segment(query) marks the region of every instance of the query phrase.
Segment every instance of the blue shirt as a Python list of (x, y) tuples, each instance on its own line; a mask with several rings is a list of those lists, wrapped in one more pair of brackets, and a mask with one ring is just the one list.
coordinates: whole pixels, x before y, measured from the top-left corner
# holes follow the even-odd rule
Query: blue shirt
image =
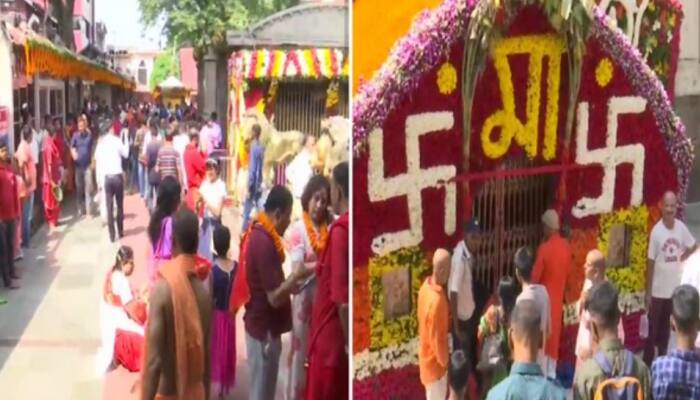
[(250, 161), (248, 173), (248, 187), (251, 195), (255, 194), (259, 191), (262, 181), (262, 172), (264, 152), (264, 146), (261, 145), (259, 141), (252, 142), (250, 153)]
[(90, 166), (92, 155), (92, 136), (88, 130), (83, 132), (76, 132), (73, 136), (71, 142), (71, 148), (75, 149), (78, 154), (77, 158), (75, 162), (76, 167), (83, 169), (87, 168)]
[(521, 363), (515, 362), (512, 367), (510, 375), (490, 390), (486, 400), (566, 400), (566, 395), (564, 389), (560, 386), (544, 377), (540, 367), (537, 363)]
[(673, 400), (700, 399), (700, 355), (694, 352), (675, 350), (664, 356), (659, 357), (652, 363), (652, 386), (653, 398), (656, 400)]

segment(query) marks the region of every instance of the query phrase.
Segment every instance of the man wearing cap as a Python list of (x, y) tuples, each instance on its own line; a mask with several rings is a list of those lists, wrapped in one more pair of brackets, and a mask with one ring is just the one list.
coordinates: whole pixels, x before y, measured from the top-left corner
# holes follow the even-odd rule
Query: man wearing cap
[(558, 354), (562, 322), (564, 295), (567, 280), (573, 268), (573, 259), (569, 242), (560, 235), (560, 229), (559, 216), (555, 210), (549, 209), (543, 214), (542, 219), (544, 234), (544, 241), (538, 248), (534, 267), (532, 273), (532, 283), (544, 285), (547, 290), (550, 301), (550, 334), (545, 343), (545, 363), (548, 369), (542, 373), (546, 376), (554, 376), (556, 372), (556, 365)]
[[(480, 225), (476, 219), (471, 219), (463, 225), (463, 238), (454, 249), (451, 259), (451, 270), (448, 282), (448, 287), (451, 321), (451, 332), (455, 350), (462, 350), (468, 360), (471, 355), (471, 344), (474, 338), (474, 333), (476, 325), (473, 318), (475, 307), (472, 278), (472, 267), (475, 263), (473, 254), (477, 249), (479, 243)], [(469, 375), (468, 366), (464, 372)]]

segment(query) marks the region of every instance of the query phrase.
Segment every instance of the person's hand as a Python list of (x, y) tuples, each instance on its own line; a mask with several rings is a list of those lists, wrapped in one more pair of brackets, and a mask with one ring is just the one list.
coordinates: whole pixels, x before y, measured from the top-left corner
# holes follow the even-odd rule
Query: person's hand
[(645, 308), (647, 312), (649, 312), (651, 305), (651, 295), (650, 291), (647, 291), (646, 295), (645, 293)]

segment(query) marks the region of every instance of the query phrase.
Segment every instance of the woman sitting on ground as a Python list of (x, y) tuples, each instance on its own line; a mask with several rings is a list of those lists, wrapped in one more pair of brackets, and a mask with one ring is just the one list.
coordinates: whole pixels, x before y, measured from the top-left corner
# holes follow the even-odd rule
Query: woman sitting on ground
[(128, 370), (132, 372), (140, 371), (142, 363), (144, 339), (144, 328), (147, 317), (145, 294), (136, 295), (132, 289), (128, 278), (134, 270), (133, 250), (127, 246), (122, 246), (118, 251), (115, 263), (108, 272), (104, 283), (101, 310), (102, 347), (98, 353), (98, 371), (103, 372), (121, 365)]

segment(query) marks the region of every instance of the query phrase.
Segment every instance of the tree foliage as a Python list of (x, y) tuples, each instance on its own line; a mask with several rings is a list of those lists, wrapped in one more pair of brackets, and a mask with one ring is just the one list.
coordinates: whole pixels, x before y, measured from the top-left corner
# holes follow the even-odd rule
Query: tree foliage
[(147, 25), (153, 25), (163, 17), (165, 21), (164, 32), (170, 44), (177, 47), (186, 42), (193, 46), (195, 50), (195, 58), (200, 59), (211, 48), (215, 50), (224, 50), (226, 46), (226, 31), (232, 29), (242, 29), (274, 13), (298, 4), (300, 0), (139, 0), (142, 21)]
[(179, 61), (174, 52), (172, 51), (167, 51), (155, 57), (153, 68), (150, 79), (149, 86), (152, 91), (155, 87), (169, 77), (172, 76), (179, 78)]

